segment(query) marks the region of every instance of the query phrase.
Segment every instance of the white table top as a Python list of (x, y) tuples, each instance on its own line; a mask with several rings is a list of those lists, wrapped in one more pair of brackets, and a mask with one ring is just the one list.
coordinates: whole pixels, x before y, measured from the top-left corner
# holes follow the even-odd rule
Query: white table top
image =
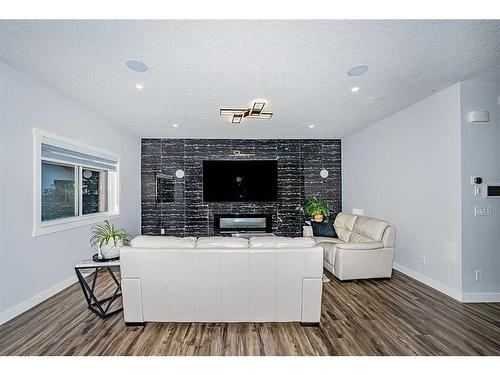
[(119, 267), (120, 265), (120, 259), (116, 260), (103, 262), (96, 262), (91, 259), (87, 259), (83, 260), (79, 263), (75, 265), (75, 268), (84, 268), (103, 267)]

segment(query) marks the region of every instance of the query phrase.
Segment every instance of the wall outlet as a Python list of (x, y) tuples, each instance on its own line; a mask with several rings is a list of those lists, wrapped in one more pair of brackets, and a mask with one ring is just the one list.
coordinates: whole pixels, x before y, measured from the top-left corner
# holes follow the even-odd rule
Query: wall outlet
[(161, 228), (161, 235), (164, 235), (165, 233), (165, 229), (163, 228)]
[(488, 206), (484, 207), (475, 206), (474, 209), (474, 215), (477, 216), (490, 216), (492, 215), (492, 211), (491, 207)]
[(364, 214), (364, 209), (357, 208), (353, 208), (352, 211), (352, 212), (354, 215), (358, 215), (363, 216)]
[(422, 265), (425, 265), (426, 263), (426, 257), (424, 256), (419, 256), (418, 259), (418, 263)]
[(478, 269), (476, 270), (475, 271), (475, 280), (478, 281), (482, 281), (483, 279), (483, 274), (482, 270)]

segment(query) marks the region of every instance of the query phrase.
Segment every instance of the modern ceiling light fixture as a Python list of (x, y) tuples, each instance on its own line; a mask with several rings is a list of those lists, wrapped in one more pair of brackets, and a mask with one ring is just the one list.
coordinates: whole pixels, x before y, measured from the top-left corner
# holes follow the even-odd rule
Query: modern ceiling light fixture
[(262, 112), (266, 104), (265, 102), (255, 101), (251, 108), (220, 108), (220, 115), (228, 115), (232, 116), (231, 123), (238, 124), (242, 122), (243, 118), (264, 119), (269, 119), (273, 116), (273, 112)]
[(143, 84), (137, 83), (136, 82), (136, 86), (135, 84), (136, 89), (141, 90), (143, 90), (144, 86)]
[(359, 91), (359, 87), (352, 87), (351, 90), (353, 93), (356, 92), (358, 92)]
[(239, 113), (235, 114), (234, 113), (231, 121), (233, 123), (241, 123), (243, 116), (243, 114)]
[(308, 128), (312, 129), (313, 128), (316, 126), (314, 124), (310, 124), (309, 126), (308, 124)]
[(262, 113), (263, 107), (264, 109), (265, 103), (263, 102), (254, 102), (253, 106), (250, 112), (250, 116), (258, 116)]

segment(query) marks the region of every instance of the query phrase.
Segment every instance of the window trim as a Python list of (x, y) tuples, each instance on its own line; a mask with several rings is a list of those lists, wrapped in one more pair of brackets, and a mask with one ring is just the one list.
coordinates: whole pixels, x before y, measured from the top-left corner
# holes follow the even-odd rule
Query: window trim
[[(33, 128), (34, 149), (33, 162), (33, 182), (34, 186), (33, 207), (33, 227), (32, 236), (34, 237), (56, 232), (94, 224), (107, 219), (115, 219), (120, 217), (120, 197), (121, 193), (120, 174), (120, 155), (88, 145), (45, 131), (41, 129)], [(97, 154), (94, 156), (104, 155), (116, 159), (117, 161), (116, 173), (108, 173), (108, 211), (91, 214), (81, 215), (73, 217), (58, 219), (42, 222), (41, 217), (41, 181), (42, 167), (41, 144), (51, 142), (56, 144), (61, 143), (71, 146), (78, 150), (83, 150)], [(81, 178), (79, 178), (79, 185), (81, 182)]]

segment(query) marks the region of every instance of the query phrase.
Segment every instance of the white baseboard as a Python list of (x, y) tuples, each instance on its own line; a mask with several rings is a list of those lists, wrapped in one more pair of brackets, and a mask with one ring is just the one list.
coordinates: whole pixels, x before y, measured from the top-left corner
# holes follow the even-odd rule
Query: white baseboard
[(463, 299), (462, 293), (448, 286), (428, 277), (422, 274), (411, 269), (396, 263), (394, 263), (393, 268), (402, 273), (423, 283), (428, 286), (441, 292), (451, 297), (460, 302), (462, 302), (462, 297)]
[(77, 278), (75, 274), (69, 278), (40, 293), (34, 297), (30, 298), (15, 306), (6, 311), (0, 313), (0, 325), (5, 323), (40, 303), (58, 293), (69, 286), (77, 282)]
[(471, 303), (489, 303), (500, 302), (500, 293), (463, 293), (462, 296), (462, 302)]

